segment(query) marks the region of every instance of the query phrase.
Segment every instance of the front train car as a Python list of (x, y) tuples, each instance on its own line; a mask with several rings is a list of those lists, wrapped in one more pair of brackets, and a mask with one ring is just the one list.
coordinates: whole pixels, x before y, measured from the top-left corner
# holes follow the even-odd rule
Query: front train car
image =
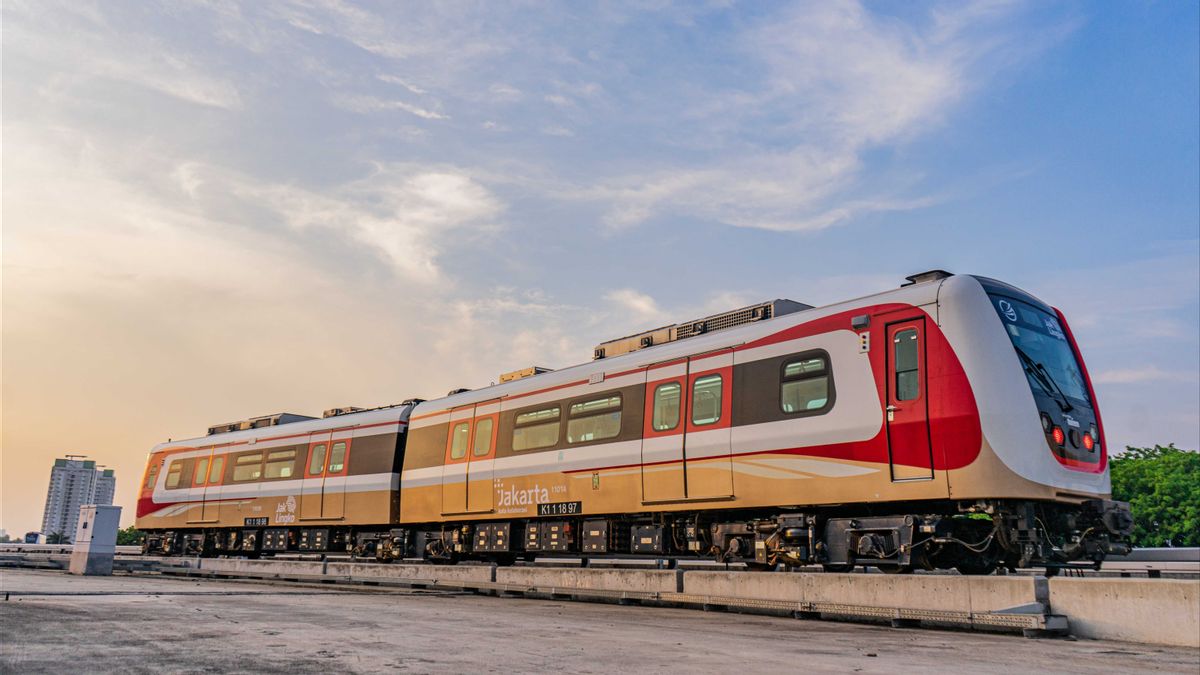
[(1073, 334), (1062, 312), (1014, 286), (988, 278), (962, 275), (943, 278), (938, 293), (938, 320), (947, 339), (954, 345), (976, 400), (983, 446), (978, 459), (948, 475), (950, 494), (956, 500), (979, 500), (971, 509), (992, 517), (996, 552), (1005, 564), (1021, 567), (1035, 562), (1056, 567), (1077, 560), (1100, 561), (1106, 554), (1127, 552), (1132, 520), (1127, 503), (1111, 501), (1107, 443), (1096, 395)]

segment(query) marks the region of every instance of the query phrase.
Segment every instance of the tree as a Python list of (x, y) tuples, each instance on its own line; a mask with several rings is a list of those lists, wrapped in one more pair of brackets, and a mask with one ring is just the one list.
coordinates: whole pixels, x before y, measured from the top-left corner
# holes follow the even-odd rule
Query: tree
[(71, 542), (70, 537), (61, 532), (51, 532), (46, 535), (46, 543), (59, 545), (64, 544), (70, 544)]
[(145, 534), (132, 525), (117, 531), (116, 545), (141, 545), (145, 536)]
[(1149, 448), (1127, 448), (1125, 452), (1111, 460), (1111, 471), (1113, 499), (1130, 502), (1135, 524), (1131, 539), (1135, 547), (1153, 547), (1172, 546), (1193, 547), (1200, 546), (1200, 454), (1180, 449), (1172, 445)]

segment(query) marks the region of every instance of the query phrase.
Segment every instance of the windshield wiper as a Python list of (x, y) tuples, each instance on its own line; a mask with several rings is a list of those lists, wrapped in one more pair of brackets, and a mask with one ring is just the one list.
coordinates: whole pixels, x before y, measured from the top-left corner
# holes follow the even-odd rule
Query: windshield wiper
[(1026, 372), (1031, 374), (1048, 396), (1054, 399), (1064, 413), (1074, 408), (1064, 393), (1051, 376), (1043, 364), (1037, 362), (1018, 346), (1014, 343), (1014, 349), (1023, 362)]

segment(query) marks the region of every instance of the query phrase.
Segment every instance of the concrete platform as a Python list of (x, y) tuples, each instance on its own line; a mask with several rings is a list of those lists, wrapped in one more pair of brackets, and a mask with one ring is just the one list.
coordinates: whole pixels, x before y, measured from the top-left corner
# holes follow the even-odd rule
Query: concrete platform
[(1200, 658), (1196, 650), (1097, 641), (1027, 640), (1013, 636), (965, 632), (915, 631), (875, 626), (657, 608), (496, 598), (451, 592), (308, 587), (278, 583), (175, 579), (155, 576), (75, 577), (59, 572), (6, 569), (0, 577), (0, 596), (8, 595), (0, 613), (0, 672), (55, 673), (85, 665), (93, 672), (255, 672), (270, 673), (415, 671), (420, 672), (686, 672), (723, 670), (893, 673), (900, 669), (928, 673), (1027, 671), (1062, 672), (1196, 672)]
[(1144, 581), (1133, 579), (1086, 579), (1056, 578), (1049, 581), (1050, 599), (1055, 611), (1068, 615), (1072, 634), (1089, 638), (1112, 639), (1180, 646), (1200, 647), (1200, 583), (1193, 581), (1163, 580)]

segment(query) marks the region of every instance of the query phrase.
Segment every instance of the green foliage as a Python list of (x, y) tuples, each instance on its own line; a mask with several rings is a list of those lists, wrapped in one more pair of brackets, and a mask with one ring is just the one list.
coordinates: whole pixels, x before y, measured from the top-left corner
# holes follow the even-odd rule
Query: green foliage
[(117, 531), (116, 545), (141, 545), (144, 539), (145, 534), (132, 525)]
[(1135, 523), (1132, 541), (1136, 547), (1195, 547), (1200, 546), (1200, 453), (1179, 449), (1171, 445), (1151, 448), (1129, 448), (1111, 461), (1112, 492), (1114, 499), (1130, 502)]

